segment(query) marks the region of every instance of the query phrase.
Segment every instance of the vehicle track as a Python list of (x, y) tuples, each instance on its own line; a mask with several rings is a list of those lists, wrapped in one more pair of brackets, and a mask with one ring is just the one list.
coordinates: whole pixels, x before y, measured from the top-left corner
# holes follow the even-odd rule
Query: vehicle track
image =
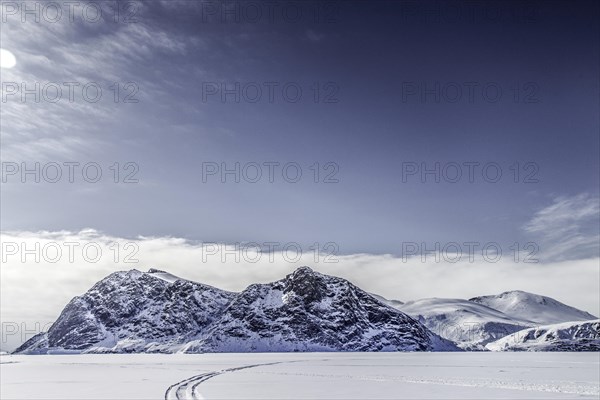
[(201, 398), (198, 392), (198, 386), (203, 382), (215, 376), (230, 372), (261, 366), (280, 364), (282, 363), (297, 362), (295, 361), (285, 361), (281, 362), (278, 362), (255, 364), (209, 372), (193, 376), (171, 385), (165, 392), (165, 400), (182, 400), (187, 399), (192, 400)]

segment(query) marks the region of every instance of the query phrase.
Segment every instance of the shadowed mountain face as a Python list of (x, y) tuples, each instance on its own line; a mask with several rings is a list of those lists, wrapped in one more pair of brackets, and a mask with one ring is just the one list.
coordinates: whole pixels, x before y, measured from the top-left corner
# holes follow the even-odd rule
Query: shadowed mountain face
[(303, 266), (282, 280), (268, 284), (250, 286), (239, 294), (224, 291), (205, 285), (180, 279), (162, 271), (152, 270), (145, 274), (136, 270), (114, 273), (96, 284), (84, 295), (74, 298), (66, 307), (47, 333), (36, 335), (15, 352), (39, 353), (73, 351), (98, 352), (162, 352), (275, 351), (387, 351), (457, 350), (453, 344), (438, 337), (421, 324), (400, 311), (390, 307), (343, 279), (320, 274)]

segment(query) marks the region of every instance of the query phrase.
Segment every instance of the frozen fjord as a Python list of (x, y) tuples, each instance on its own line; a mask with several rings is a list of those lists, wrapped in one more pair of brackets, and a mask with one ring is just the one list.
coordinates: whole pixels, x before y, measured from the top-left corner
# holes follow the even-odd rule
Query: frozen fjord
[(186, 398), (357, 398), (406, 399), (485, 398), (544, 399), (597, 398), (600, 393), (600, 353), (524, 353), (486, 353), (294, 353), (146, 354), (15, 356), (1, 356), (1, 399), (139, 399)]

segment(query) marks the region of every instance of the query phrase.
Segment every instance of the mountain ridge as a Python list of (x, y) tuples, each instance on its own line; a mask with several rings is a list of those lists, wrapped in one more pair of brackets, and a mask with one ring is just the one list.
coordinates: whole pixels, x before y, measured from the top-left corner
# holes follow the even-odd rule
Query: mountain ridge
[[(404, 303), (366, 292), (346, 279), (319, 273), (304, 265), (280, 280), (261, 284), (252, 284), (240, 292), (230, 292), (208, 285), (184, 279), (156, 268), (143, 272), (136, 269), (114, 272), (96, 283), (85, 293), (72, 299), (48, 331), (35, 336), (15, 350), (15, 354), (160, 352), (165, 353), (300, 351), (437, 351), (490, 350), (495, 342), (539, 324), (531, 316), (555, 319), (594, 316), (548, 297), (520, 291), (463, 299), (428, 298)], [(564, 349), (578, 347), (576, 336)], [(496, 303), (510, 312), (506, 313), (488, 305)], [(582, 338), (582, 349), (590, 348), (587, 338)]]
[(18, 348), (16, 353), (81, 352), (96, 353), (157, 352), (302, 351), (427, 351), (459, 350), (454, 344), (430, 332), (426, 327), (400, 311), (376, 299), (345, 279), (317, 273), (308, 267), (301, 267), (281, 280), (264, 284), (253, 284), (240, 293), (227, 292), (201, 283), (184, 280), (161, 270), (152, 269), (145, 273), (137, 270), (115, 272), (100, 281), (84, 294), (71, 300), (48, 332), (35, 336)]

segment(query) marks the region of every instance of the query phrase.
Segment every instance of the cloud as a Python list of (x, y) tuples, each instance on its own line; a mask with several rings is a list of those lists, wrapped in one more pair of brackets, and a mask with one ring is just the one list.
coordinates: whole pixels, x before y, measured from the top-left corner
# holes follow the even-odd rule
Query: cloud
[(554, 260), (570, 260), (591, 257), (598, 257), (600, 242), (599, 228), (600, 208), (600, 198), (587, 193), (583, 193), (578, 195), (569, 197), (564, 196), (555, 198), (552, 204), (536, 212), (532, 219), (523, 226), (524, 231), (533, 235), (539, 243), (545, 257)]
[[(90, 228), (79, 232), (61, 231), (49, 232), (10, 231), (1, 233), (3, 265), (0, 271), (0, 313), (2, 321), (44, 325), (54, 320), (72, 297), (84, 293), (96, 282), (114, 271), (134, 269), (145, 271), (151, 268), (163, 269), (181, 277), (233, 291), (240, 291), (252, 283), (264, 283), (280, 279), (301, 265), (308, 265), (317, 271), (346, 278), (367, 291), (380, 294), (388, 298), (406, 301), (429, 297), (467, 298), (518, 289), (551, 296), (570, 305), (598, 315), (600, 299), (600, 274), (598, 269), (599, 257), (572, 261), (532, 264), (514, 261), (510, 255), (494, 263), (475, 257), (471, 263), (467, 256), (455, 263), (429, 257), (423, 262), (420, 256), (409, 258), (405, 261), (398, 257), (384, 254), (357, 254), (328, 256), (326, 250), (303, 249), (300, 258), (289, 243), (287, 252), (282, 251), (286, 244), (272, 245), (271, 253), (254, 247), (232, 244), (210, 244), (174, 237), (144, 237), (126, 238), (107, 235)], [(62, 248), (62, 256), (55, 262), (48, 262), (56, 258), (57, 248)], [(73, 258), (69, 259), (68, 246), (73, 248)], [(23, 249), (28, 249), (29, 253), (23, 261)], [(41, 258), (36, 262), (35, 253)]]
[[(189, 39), (156, 26), (143, 2), (129, 2), (128, 7), (136, 6), (136, 23), (113, 22), (110, 2), (102, 2), (104, 20), (93, 23), (82, 18), (80, 12), (75, 12), (73, 22), (66, 16), (53, 23), (42, 18), (38, 23), (32, 19), (22, 22), (20, 16), (8, 16), (3, 25), (2, 45), (17, 55), (19, 62), (15, 68), (3, 70), (2, 76), (3, 92), (1, 116), (2, 158), (14, 161), (32, 160), (41, 161), (90, 157), (94, 154), (105, 154), (120, 132), (134, 116), (135, 110), (123, 103), (125, 96), (134, 92), (131, 82), (137, 89), (134, 97), (148, 109), (165, 98), (165, 83), (156, 81), (154, 66), (158, 60), (185, 54)], [(21, 94), (26, 90), (31, 92), (23, 99)], [(96, 102), (97, 87), (102, 90)], [(119, 87), (118, 96), (115, 84)]]

